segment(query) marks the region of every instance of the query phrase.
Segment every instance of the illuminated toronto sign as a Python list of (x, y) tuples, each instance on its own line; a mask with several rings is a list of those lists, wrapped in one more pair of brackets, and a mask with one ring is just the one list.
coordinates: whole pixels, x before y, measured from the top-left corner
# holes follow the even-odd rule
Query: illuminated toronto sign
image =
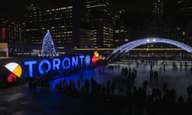
[(95, 64), (97, 64), (93, 58), (94, 58), (94, 56), (84, 55), (75, 55), (71, 56), (58, 57), (50, 58), (33, 58), (13, 60), (9, 60), (1, 61), (0, 68), (0, 72), (2, 72), (3, 77), (0, 78), (2, 78), (8, 82), (10, 83), (14, 83), (17, 79), (21, 79), (39, 77), (53, 77), (57, 75), (64, 75), (72, 74), (75, 72), (77, 72), (84, 69), (88, 69), (91, 67), (95, 67)]
[(22, 67), (25, 68), (25, 73), (24, 73), (26, 77), (34, 77), (36, 75), (40, 75), (48, 74), (50, 72), (64, 71), (68, 71), (77, 68), (82, 67), (86, 67), (90, 65), (91, 63), (91, 57), (88, 55), (85, 56), (81, 55), (79, 56), (75, 56), (59, 58), (46, 59), (38, 60), (27, 60), (23, 62)]

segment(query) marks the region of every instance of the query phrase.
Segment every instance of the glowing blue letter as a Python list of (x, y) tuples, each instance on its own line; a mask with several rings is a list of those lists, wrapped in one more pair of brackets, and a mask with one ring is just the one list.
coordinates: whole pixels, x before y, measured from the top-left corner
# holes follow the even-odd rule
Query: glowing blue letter
[[(39, 71), (39, 73), (42, 74), (48, 73), (51, 69), (51, 63), (47, 60), (42, 60), (39, 65), (39, 69), (38, 67)], [(43, 69), (43, 66), (45, 63), (47, 66), (47, 68), (44, 67)]]
[(86, 65), (90, 65), (91, 64), (91, 60), (90, 56), (87, 55), (85, 58), (85, 63)]
[(82, 66), (83, 64), (83, 62), (84, 56), (79, 56), (79, 57), (81, 61), (80, 60)]
[(52, 64), (53, 70), (60, 70), (60, 68), (61, 60), (59, 58), (55, 58), (54, 60), (53, 58), (53, 66)]
[(28, 61), (24, 62), (24, 65), (29, 67), (28, 74), (29, 77), (33, 77), (33, 65), (37, 63), (37, 61)]
[(78, 66), (78, 56), (74, 57), (72, 57), (72, 62), (71, 63), (72, 67), (74, 67)]
[[(62, 66), (64, 70), (66, 69), (70, 69), (71, 65), (70, 63), (70, 59), (67, 57), (65, 57), (62, 62)], [(67, 64), (66, 65), (66, 63), (67, 63)]]

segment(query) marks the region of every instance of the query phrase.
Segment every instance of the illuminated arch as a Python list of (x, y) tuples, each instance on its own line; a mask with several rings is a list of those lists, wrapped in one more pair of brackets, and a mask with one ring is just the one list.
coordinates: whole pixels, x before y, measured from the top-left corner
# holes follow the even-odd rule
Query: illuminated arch
[(163, 38), (143, 38), (145, 39), (134, 40), (136, 41), (129, 42), (115, 49), (109, 57), (111, 59), (119, 57), (126, 54), (127, 53), (131, 50), (139, 46), (148, 44), (153, 43), (161, 43), (173, 45), (182, 49), (190, 53), (192, 53), (192, 47), (181, 42), (176, 41), (174, 40)]

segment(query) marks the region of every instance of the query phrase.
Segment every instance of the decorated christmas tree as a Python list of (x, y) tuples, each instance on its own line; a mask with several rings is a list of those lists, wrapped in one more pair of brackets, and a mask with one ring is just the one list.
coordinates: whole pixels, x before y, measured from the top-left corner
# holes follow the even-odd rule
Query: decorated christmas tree
[(57, 56), (56, 49), (55, 51), (54, 43), (50, 32), (49, 29), (43, 39), (42, 49), (41, 50), (41, 54), (39, 55), (49, 57)]

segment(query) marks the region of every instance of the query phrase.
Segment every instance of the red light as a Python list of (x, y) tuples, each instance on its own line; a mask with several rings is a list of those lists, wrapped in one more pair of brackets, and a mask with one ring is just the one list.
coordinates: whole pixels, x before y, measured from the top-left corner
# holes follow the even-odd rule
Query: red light
[(16, 74), (15, 76), (12, 72), (7, 78), (7, 82), (10, 83), (17, 81), (16, 80)]
[(97, 60), (96, 56), (93, 56), (92, 59), (92, 63), (95, 64), (96, 64)]
[(96, 51), (95, 51), (92, 58), (92, 63), (95, 64), (100, 60), (102, 59), (102, 56)]

